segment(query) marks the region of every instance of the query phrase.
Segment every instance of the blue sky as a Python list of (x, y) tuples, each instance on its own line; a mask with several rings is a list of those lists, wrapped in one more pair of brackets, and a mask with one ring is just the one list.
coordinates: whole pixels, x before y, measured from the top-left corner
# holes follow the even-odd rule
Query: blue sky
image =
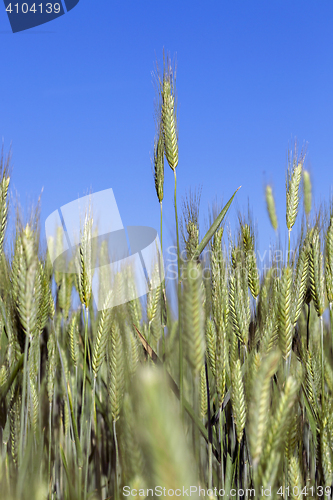
[[(42, 189), (41, 222), (57, 208), (92, 191), (113, 188), (124, 225), (147, 225), (159, 230), (159, 209), (151, 169), (154, 135), (154, 90), (151, 74), (157, 58), (161, 64), (163, 47), (177, 57), (177, 74), (179, 133), (179, 162), (177, 173), (179, 206), (189, 189), (202, 188), (200, 212), (202, 237), (208, 217), (208, 205), (217, 200), (226, 202), (238, 186), (242, 186), (227, 218), (233, 228), (237, 220), (237, 210), (245, 211), (249, 202), (258, 228), (260, 253), (264, 253), (276, 239), (267, 217), (264, 196), (264, 183), (272, 182), (276, 199), (281, 240), (285, 242), (285, 174), (288, 150), (296, 136), (300, 147), (307, 142), (306, 168), (311, 171), (315, 206), (329, 199), (333, 177), (333, 3), (329, 1), (203, 1), (116, 1), (80, 0), (79, 4), (65, 15), (51, 22), (24, 32), (12, 34), (4, 7), (0, 5), (1, 80), (0, 112), (0, 131), (6, 152), (12, 142), (13, 161), (12, 194), (18, 193), (24, 212), (36, 201)], [(165, 165), (164, 246), (170, 244), (174, 223), (173, 200), (173, 172)]]

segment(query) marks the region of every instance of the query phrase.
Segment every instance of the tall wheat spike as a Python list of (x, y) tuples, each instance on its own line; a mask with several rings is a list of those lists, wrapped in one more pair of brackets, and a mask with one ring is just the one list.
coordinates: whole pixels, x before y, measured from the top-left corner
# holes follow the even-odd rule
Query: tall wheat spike
[(298, 212), (299, 200), (299, 188), (302, 175), (303, 162), (298, 163), (294, 157), (293, 166), (289, 165), (287, 174), (286, 185), (286, 191), (287, 195), (286, 200), (286, 217), (287, 227), (290, 232), (295, 223), (296, 217)]
[(162, 102), (162, 118), (165, 154), (168, 163), (172, 170), (175, 170), (178, 164), (178, 137), (177, 126), (176, 111), (175, 78), (175, 71), (173, 70), (169, 56), (167, 56), (165, 61), (163, 79), (161, 92)]

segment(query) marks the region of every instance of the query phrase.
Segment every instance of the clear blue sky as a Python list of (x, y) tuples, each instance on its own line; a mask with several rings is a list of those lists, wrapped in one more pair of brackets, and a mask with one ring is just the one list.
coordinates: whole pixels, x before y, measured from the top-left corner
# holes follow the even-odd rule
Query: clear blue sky
[[(0, 114), (0, 132), (7, 152), (12, 141), (13, 161), (12, 193), (18, 192), (24, 210), (37, 200), (43, 186), (41, 220), (43, 225), (47, 216), (62, 205), (92, 191), (113, 188), (124, 225), (147, 225), (159, 230), (159, 209), (151, 169), (154, 134), (154, 91), (151, 74), (156, 58), (161, 62), (163, 47), (177, 56), (178, 69), (177, 76), (179, 129), (178, 204), (190, 188), (202, 187), (201, 208), (202, 234), (209, 204), (216, 200), (226, 202), (238, 186), (243, 185), (229, 214), (229, 221), (233, 227), (237, 219), (237, 209), (247, 210), (248, 198), (258, 227), (260, 252), (264, 252), (276, 238), (267, 218), (263, 189), (266, 180), (273, 184), (277, 204), (281, 238), (285, 239), (285, 177), (287, 149), (297, 136), (300, 147), (306, 142), (308, 153), (305, 165), (311, 172), (315, 204), (329, 199), (333, 174), (333, 1), (221, 1), (111, 1), (81, 0), (73, 10), (48, 24), (12, 35), (4, 6), (0, 6), (1, 77)], [(169, 244), (174, 222), (173, 203), (173, 173), (166, 164), (165, 171), (165, 245)]]

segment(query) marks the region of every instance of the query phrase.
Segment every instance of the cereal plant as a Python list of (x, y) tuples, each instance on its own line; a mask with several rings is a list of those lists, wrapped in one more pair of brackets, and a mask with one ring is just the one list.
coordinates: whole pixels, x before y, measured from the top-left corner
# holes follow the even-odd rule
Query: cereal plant
[[(201, 235), (198, 214), (200, 197), (190, 195), (184, 203), (183, 218), (178, 220), (176, 170), (184, 176), (178, 155), (177, 100), (175, 70), (169, 56), (164, 56), (163, 71), (157, 71), (156, 133), (153, 162), (154, 180), (160, 211), (162, 236), (164, 188), (165, 158), (175, 177), (174, 201), (177, 250), (177, 315), (172, 313), (165, 280), (156, 288), (150, 287), (144, 303), (137, 298), (116, 307), (109, 307), (114, 294), (122, 293), (116, 278), (113, 287), (106, 272), (99, 278), (103, 308), (97, 312), (92, 295), (94, 249), (92, 245), (92, 219), (89, 213), (83, 224), (80, 245), (67, 274), (52, 268), (49, 254), (43, 253), (37, 214), (25, 222), (21, 213), (17, 215), (15, 238), (8, 244), (6, 237), (10, 176), (10, 156), (0, 158), (0, 483), (1, 499), (82, 500), (184, 496), (213, 498), (263, 496), (274, 499), (332, 497), (333, 465), (333, 209), (312, 213), (310, 174), (304, 169), (305, 155), (294, 150), (289, 155), (286, 186), (286, 214), (287, 248), (278, 247), (278, 223), (272, 186), (265, 187), (268, 215), (276, 234), (276, 250), (286, 257), (278, 260), (276, 252), (263, 270), (257, 265), (255, 224), (251, 215), (241, 215), (235, 233), (224, 231), (226, 216), (238, 189), (212, 218), (207, 234)], [(298, 217), (304, 221), (295, 248), (291, 248), (290, 234)], [(52, 245), (61, 254), (62, 241), (60, 232)], [(129, 274), (126, 286), (134, 291), (135, 283)], [(108, 251), (104, 243), (97, 250), (104, 256)]]

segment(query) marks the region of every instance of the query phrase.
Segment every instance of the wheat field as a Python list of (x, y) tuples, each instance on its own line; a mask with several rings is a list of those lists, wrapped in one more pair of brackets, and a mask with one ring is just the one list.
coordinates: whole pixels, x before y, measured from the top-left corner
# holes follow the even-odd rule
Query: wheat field
[[(71, 500), (170, 497), (246, 498), (256, 496), (275, 499), (332, 498), (333, 468), (333, 207), (312, 210), (310, 174), (304, 168), (305, 154), (291, 151), (286, 176), (286, 222), (287, 248), (280, 247), (278, 236), (278, 223), (272, 186), (266, 186), (267, 212), (276, 234), (276, 250), (263, 270), (258, 265), (255, 224), (250, 214), (241, 215), (234, 235), (225, 230), (228, 211), (237, 190), (222, 210), (211, 216), (211, 227), (201, 239), (199, 228), (199, 197), (191, 195), (185, 200), (181, 218), (177, 211), (177, 172), (185, 176), (178, 161), (177, 100), (175, 70), (169, 56), (165, 54), (162, 70), (157, 69), (156, 133), (153, 162), (155, 188), (160, 209), (162, 237), (165, 164), (174, 174), (175, 237), (177, 241), (177, 285), (178, 315), (173, 315), (163, 282), (156, 288), (151, 288), (144, 301), (137, 299), (109, 309), (110, 295), (106, 297), (103, 310), (97, 312), (92, 296), (92, 274), (91, 221), (86, 220), (73, 274), (55, 271), (41, 241), (38, 213), (23, 223), (23, 216), (18, 213), (14, 240), (5, 245), (10, 183), (10, 157), (1, 156), (0, 207), (0, 489), (2, 499)], [(291, 233), (297, 218), (302, 221), (296, 247), (291, 249)]]

